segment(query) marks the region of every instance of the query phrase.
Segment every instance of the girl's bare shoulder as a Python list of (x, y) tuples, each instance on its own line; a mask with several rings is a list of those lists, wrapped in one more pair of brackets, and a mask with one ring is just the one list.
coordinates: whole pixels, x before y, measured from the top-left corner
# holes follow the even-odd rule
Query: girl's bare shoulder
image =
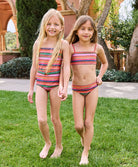
[(105, 53), (103, 48), (102, 45), (101, 45), (97, 43), (96, 52), (98, 57), (102, 57), (105, 56)]
[(63, 40), (62, 38), (62, 43), (61, 48), (62, 50), (69, 49), (69, 42), (67, 40)]
[(76, 46), (78, 46), (78, 42), (72, 44), (71, 42), (70, 47), (70, 51), (72, 55), (75, 51)]
[(70, 49), (70, 53), (73, 54), (74, 52), (74, 44), (71, 44), (69, 45)]
[(103, 49), (102, 45), (101, 45), (97, 43), (96, 42), (97, 48), (97, 50), (102, 50)]

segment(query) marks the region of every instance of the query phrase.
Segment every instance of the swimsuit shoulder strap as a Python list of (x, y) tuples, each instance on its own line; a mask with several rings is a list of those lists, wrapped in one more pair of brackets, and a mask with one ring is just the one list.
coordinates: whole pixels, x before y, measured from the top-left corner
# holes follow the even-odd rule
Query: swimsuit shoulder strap
[(94, 52), (96, 52), (97, 44), (97, 42), (94, 47)]
[(75, 54), (75, 47), (72, 43), (72, 46)]

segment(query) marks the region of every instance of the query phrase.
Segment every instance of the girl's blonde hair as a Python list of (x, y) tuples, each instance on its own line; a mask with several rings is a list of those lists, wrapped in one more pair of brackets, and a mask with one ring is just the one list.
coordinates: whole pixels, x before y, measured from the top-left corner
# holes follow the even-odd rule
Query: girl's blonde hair
[[(40, 27), (39, 30), (39, 34), (36, 40), (38, 44), (37, 46), (36, 55), (36, 65), (38, 69), (38, 67), (39, 51), (41, 47), (42, 43), (44, 39), (44, 38), (48, 37), (47, 36), (45, 29), (46, 30), (47, 23), (48, 25), (49, 20), (51, 17), (56, 15), (59, 19), (61, 23), (61, 26), (64, 27), (64, 19), (60, 12), (54, 9), (50, 9), (46, 12), (48, 13), (45, 13), (41, 21)], [(59, 34), (57, 40), (57, 42), (52, 54), (52, 57), (49, 62), (47, 67), (46, 72), (48, 72), (53, 63), (59, 54), (60, 52), (62, 41), (62, 39), (64, 35), (64, 31), (62, 30)]]
[(94, 29), (94, 32), (92, 38), (91, 37), (90, 42), (92, 42), (96, 43), (97, 41), (97, 31), (96, 26), (93, 20), (90, 16), (86, 15), (83, 15), (79, 17), (75, 23), (73, 28), (67, 38), (68, 42), (71, 43), (75, 43), (79, 41), (79, 36), (78, 38), (77, 32), (81, 26), (87, 22), (89, 20), (93, 29)]

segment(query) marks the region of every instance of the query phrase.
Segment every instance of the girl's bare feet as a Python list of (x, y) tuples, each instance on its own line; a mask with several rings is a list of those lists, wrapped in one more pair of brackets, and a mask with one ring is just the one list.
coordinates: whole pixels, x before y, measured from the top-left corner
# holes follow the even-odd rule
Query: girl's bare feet
[(88, 153), (86, 153), (83, 151), (81, 158), (81, 160), (79, 164), (82, 165), (87, 165), (89, 163), (88, 158)]
[(49, 150), (51, 146), (51, 143), (47, 144), (46, 143), (39, 155), (41, 159), (42, 158), (43, 159), (47, 157)]
[(60, 148), (58, 147), (55, 148), (54, 152), (51, 156), (50, 158), (56, 158), (60, 157), (61, 153), (62, 153), (63, 147), (61, 146)]

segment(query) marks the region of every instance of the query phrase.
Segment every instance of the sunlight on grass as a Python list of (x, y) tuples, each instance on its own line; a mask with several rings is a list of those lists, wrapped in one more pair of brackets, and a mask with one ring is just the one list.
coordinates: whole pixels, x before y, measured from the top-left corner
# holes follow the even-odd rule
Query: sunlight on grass
[[(29, 104), (27, 100), (27, 93), (17, 92), (0, 91), (0, 166), (3, 167), (78, 167), (81, 155), (82, 148), (79, 135), (76, 132), (74, 128), (74, 122), (72, 110), (72, 98), (71, 94), (66, 101), (62, 102), (60, 114), (61, 119), (63, 128), (63, 137), (62, 141), (64, 149), (61, 158), (54, 159), (50, 159), (50, 156), (53, 152), (55, 144), (54, 132), (52, 124), (50, 118), (49, 105), (48, 101), (48, 122), (50, 129), (50, 137), (53, 144), (49, 152), (48, 156), (45, 160), (39, 159), (39, 153), (44, 145), (44, 141), (39, 130), (37, 120), (37, 116), (36, 111), (35, 104)], [(88, 167), (137, 167), (137, 145), (138, 117), (138, 101), (136, 100), (121, 99), (109, 98), (99, 98), (94, 124), (95, 131), (90, 153), (89, 156), (89, 163)]]

